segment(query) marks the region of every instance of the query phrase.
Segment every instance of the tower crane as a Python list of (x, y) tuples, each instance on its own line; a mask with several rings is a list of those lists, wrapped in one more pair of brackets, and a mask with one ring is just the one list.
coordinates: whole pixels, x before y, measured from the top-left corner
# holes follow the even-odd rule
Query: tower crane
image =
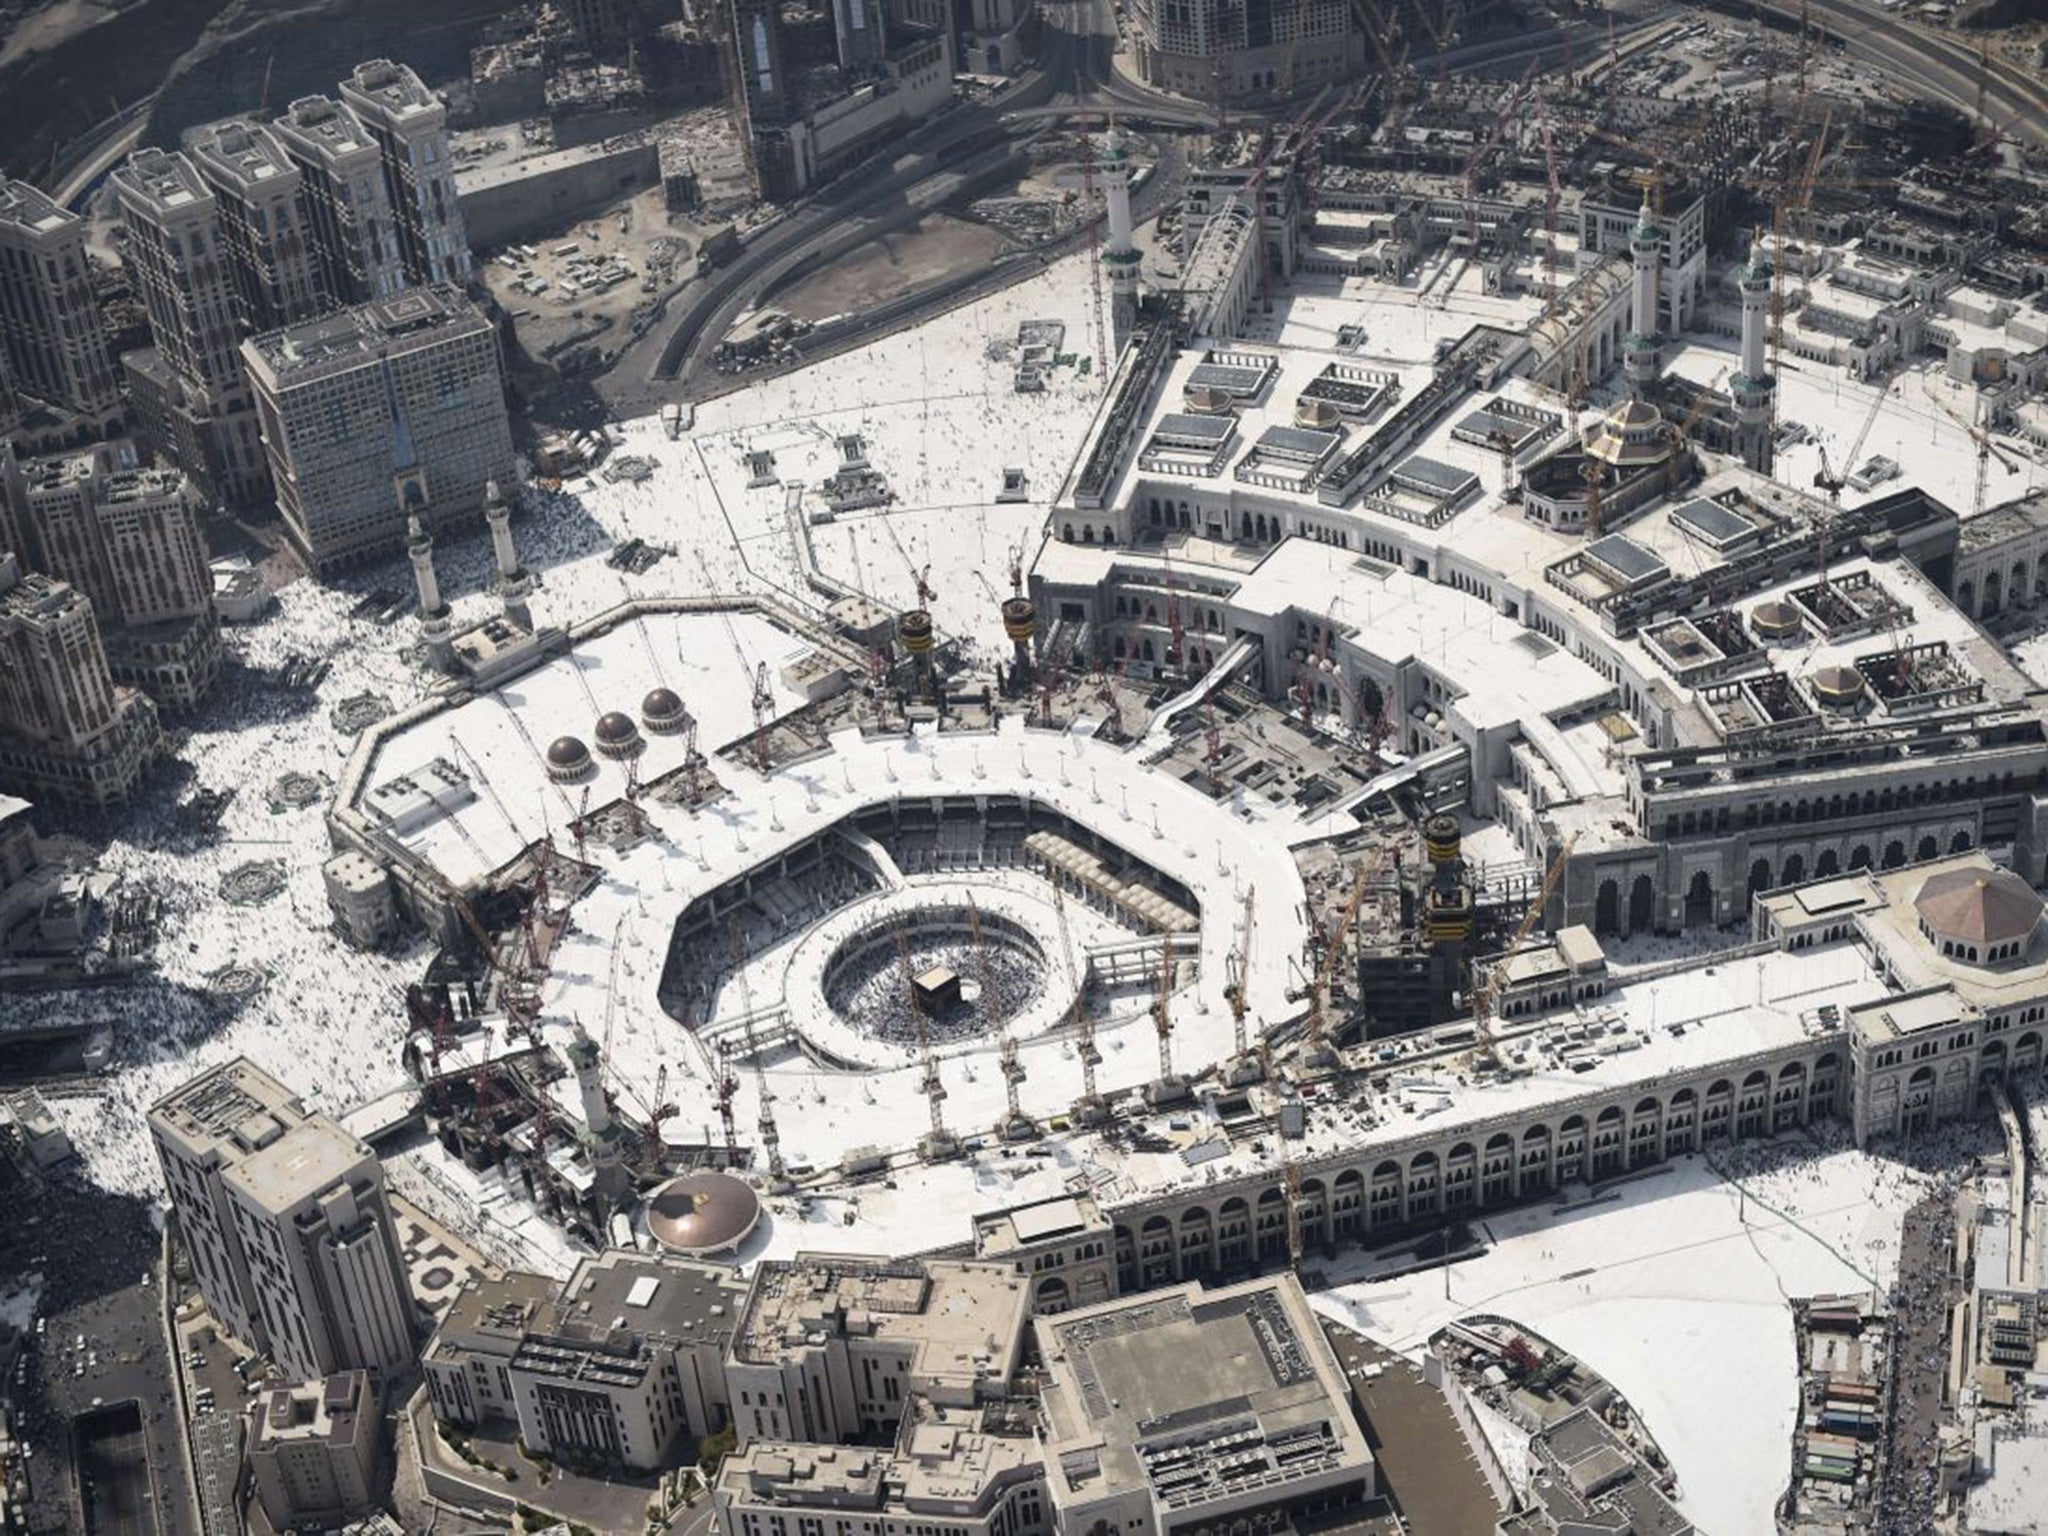
[(1160, 955), (1157, 990), (1152, 1009), (1158, 1046), (1159, 1078), (1145, 1090), (1148, 1101), (1155, 1106), (1176, 1102), (1185, 1097), (1188, 1091), (1186, 1081), (1173, 1072), (1171, 1044), (1172, 1024), (1170, 1006), (1173, 977), (1171, 934), (1162, 930), (1160, 937)]
[(1828, 539), (1834, 517), (1839, 514), (1841, 490), (1854, 470), (1862, 450), (1890, 388), (1890, 372), (1879, 382), (1870, 406), (1853, 441), (1839, 465), (1831, 465), (1824, 443), (1819, 445), (1820, 467), (1813, 479), (1813, 484), (1827, 495), (1830, 513), (1817, 530), (1819, 582), (1823, 595), (1828, 590), (1830, 561)]
[[(747, 1054), (754, 1069), (759, 1115), (757, 1125), (761, 1145), (768, 1161), (771, 1183), (779, 1187), (787, 1182), (787, 1171), (780, 1149), (779, 1131), (772, 1112), (773, 1097), (766, 1079), (755, 1029), (751, 988), (745, 974), (743, 949), (737, 920), (729, 927), (734, 976), (741, 989), (742, 1023)], [(722, 1084), (729, 1135), (731, 1085)]]
[(1327, 1018), (1327, 1002), (1340, 953), (1378, 868), (1375, 864), (1374, 871), (1357, 876), (1326, 948), (1312, 986), (1302, 1062), (1306, 1069), (1330, 1063), (1336, 1054), (1329, 1037)]
[(1251, 1051), (1248, 1027), (1248, 973), (1256, 908), (1254, 890), (1248, 887), (1244, 894), (1237, 944), (1226, 957), (1226, 979), (1225, 998), (1232, 1015), (1234, 1054), (1226, 1069), (1226, 1078), (1234, 1085), (1257, 1080), (1263, 1073), (1263, 1062)]
[(1083, 1094), (1073, 1107), (1073, 1119), (1080, 1124), (1098, 1123), (1106, 1117), (1106, 1106), (1097, 1091), (1097, 1070), (1102, 1058), (1095, 1039), (1093, 1018), (1085, 1010), (1081, 972), (1075, 962), (1072, 939), (1061, 888), (1056, 880), (1052, 886), (1061, 960), (1072, 997), (1067, 1019), (1076, 1031), (1076, 1053), (1083, 1071)]
[(1989, 434), (1980, 423), (1969, 423), (1938, 397), (1931, 397), (1940, 409), (1965, 430), (1978, 449), (1973, 496), (1972, 518), (1982, 514), (1987, 499), (1990, 460), (1995, 457), (2008, 475), (2018, 473), (2020, 467), (2003, 452), (1993, 445)]
[(1505, 978), (1507, 965), (1534, 929), (1559, 882), (1567, 860), (1577, 839), (1575, 834), (1568, 838), (1548, 867), (1540, 889), (1530, 904), (1501, 958), (1479, 976), (1473, 990), (1473, 1021), (1481, 1054), (1491, 1055), (1495, 1048), (1492, 1030), (1494, 1004)]

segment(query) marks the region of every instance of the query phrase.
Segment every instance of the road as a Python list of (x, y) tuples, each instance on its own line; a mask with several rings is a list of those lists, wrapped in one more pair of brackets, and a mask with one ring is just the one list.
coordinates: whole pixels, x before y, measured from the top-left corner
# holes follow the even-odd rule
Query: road
[[(1981, 64), (1976, 50), (1952, 34), (1916, 24), (1863, 0), (1760, 0), (1760, 8), (1783, 21), (1799, 24), (1804, 16), (1846, 45), (1850, 54), (1878, 64), (1906, 83), (1969, 114), (1975, 112)], [(1986, 58), (1982, 72), (1984, 116), (2011, 138), (2033, 146), (2048, 145), (2048, 83), (1994, 55)], [(1722, 9), (1747, 16), (1753, 7), (1723, 0)]]
[(1001, 167), (1028, 139), (1073, 114), (1112, 113), (1156, 123), (1198, 125), (1208, 117), (1177, 98), (1156, 94), (1119, 77), (1111, 66), (1116, 34), (1108, 0), (1072, 0), (1047, 7), (1040, 61), (1007, 89), (986, 101), (959, 104), (909, 134), (897, 155), (852, 169), (751, 239), (740, 257), (682, 293), (672, 313), (624, 350), (594, 387), (614, 416), (641, 415), (667, 399), (696, 398), (723, 379), (710, 370), (709, 356), (740, 315), (787, 278), (914, 220), (959, 192), (964, 184)]

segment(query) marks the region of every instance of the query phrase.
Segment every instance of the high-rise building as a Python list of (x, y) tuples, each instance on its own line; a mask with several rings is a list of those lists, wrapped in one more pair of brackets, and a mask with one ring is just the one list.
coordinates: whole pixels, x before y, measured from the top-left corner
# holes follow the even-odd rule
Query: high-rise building
[(328, 308), (392, 296), (405, 286), (406, 276), (399, 252), (396, 222), (386, 185), (381, 151), (366, 127), (349, 108), (324, 96), (297, 99), (273, 125), (277, 138), (300, 171), (322, 291)]
[(119, 383), (94, 295), (86, 250), (87, 221), (59, 207), (33, 186), (0, 179), (0, 377), (0, 411), (5, 411), (5, 377), (11, 374), (16, 390), (102, 421), (118, 417), (121, 407)]
[(187, 155), (215, 199), (240, 329), (245, 334), (259, 333), (312, 317), (325, 307), (316, 274), (316, 259), (305, 205), (302, 172), (275, 135), (262, 126), (232, 120), (205, 126), (190, 136)]
[(105, 447), (18, 463), (0, 447), (0, 499), (24, 566), (56, 576), (81, 591), (91, 602), (114, 679), (147, 690), (160, 706), (172, 710), (190, 709), (209, 691), (218, 674), (221, 646), (207, 553), (188, 479), (177, 469), (139, 468), (113, 448)]
[(348, 1371), (316, 1381), (267, 1388), (256, 1396), (249, 1411), (248, 1461), (255, 1494), (272, 1530), (330, 1529), (376, 1508), (380, 1436), (377, 1389), (365, 1372)]
[(396, 217), (399, 249), (407, 274), (415, 284), (464, 283), (470, 275), (470, 253), (454, 180), (454, 165), (448, 144), (446, 108), (409, 67), (375, 59), (359, 65), (339, 87), (343, 100), (356, 114), (380, 147), (388, 196)]
[(155, 705), (143, 694), (114, 685), (90, 601), (71, 585), (41, 572), (24, 574), (17, 554), (0, 551), (0, 791), (75, 804), (108, 805), (125, 800), (152, 761), (161, 739)]
[(565, 1285), (516, 1269), (495, 1280), (472, 1280), (456, 1295), (421, 1358), (422, 1371), (438, 1417), (462, 1426), (516, 1424), (521, 1442), (534, 1451), (649, 1469), (669, 1465), (680, 1440), (708, 1435), (731, 1418), (723, 1360), (747, 1294), (746, 1283), (733, 1268), (614, 1249), (582, 1261)]
[(352, 558), (398, 552), (414, 510), (431, 526), (482, 513), (493, 481), (511, 482), (514, 465), (496, 335), (487, 318), (454, 287), (444, 285), (412, 290), (249, 341), (242, 349), (263, 420), (262, 434), (288, 538), (316, 571)]
[(396, 1373), (415, 1361), (414, 1314), (378, 1160), (372, 1151), (324, 1114), (310, 1114), (280, 1083), (242, 1057), (193, 1078), (151, 1107), (149, 1123), (173, 1208), (202, 1293), (215, 1317), (242, 1340), (267, 1353), (290, 1378), (310, 1379), (356, 1368)]
[(152, 148), (137, 152), (109, 176), (127, 235), (126, 259), (149, 316), (154, 345), (123, 358), (144, 437), (159, 453), (179, 464), (206, 491), (235, 505), (261, 501), (267, 488), (266, 467), (252, 403), (236, 349), (242, 308), (218, 201), (187, 157)]

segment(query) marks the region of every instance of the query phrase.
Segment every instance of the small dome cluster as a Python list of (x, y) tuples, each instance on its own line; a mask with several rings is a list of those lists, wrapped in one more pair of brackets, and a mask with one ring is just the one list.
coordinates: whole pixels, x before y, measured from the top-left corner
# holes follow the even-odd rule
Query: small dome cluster
[(656, 687), (645, 695), (641, 707), (641, 719), (646, 730), (652, 734), (665, 735), (682, 729), (688, 718), (683, 702), (678, 694), (666, 687)]
[(565, 735), (556, 739), (547, 750), (547, 770), (551, 779), (563, 783), (577, 781), (590, 773), (594, 765), (587, 747), (578, 737)]
[(609, 711), (600, 717), (595, 726), (595, 739), (598, 752), (613, 759), (624, 759), (635, 755), (643, 749), (644, 743), (637, 726), (629, 716), (619, 711)]

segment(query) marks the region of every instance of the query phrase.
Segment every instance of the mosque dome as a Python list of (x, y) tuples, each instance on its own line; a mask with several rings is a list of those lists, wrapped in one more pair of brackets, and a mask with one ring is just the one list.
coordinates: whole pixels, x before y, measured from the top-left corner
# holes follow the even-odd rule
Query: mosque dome
[(684, 722), (686, 712), (680, 696), (668, 687), (656, 687), (647, 693), (641, 704), (641, 717), (646, 728), (653, 733), (662, 734), (679, 729)]
[(592, 764), (589, 752), (584, 743), (577, 737), (565, 735), (554, 740), (547, 750), (547, 768), (551, 777), (558, 780), (570, 780), (578, 777), (589, 770)]
[[(1984, 951), (2014, 945), (2013, 955), (2023, 951), (2043, 913), (2044, 901), (2021, 877), (2006, 869), (1980, 867), (1950, 870), (1934, 874), (1923, 883), (1914, 903), (1923, 930), (1934, 938), (1963, 948), (1964, 958), (1975, 959)], [(1994, 954), (1983, 958), (2005, 958)]]
[(754, 1190), (741, 1179), (724, 1172), (698, 1172), (679, 1175), (661, 1186), (649, 1198), (646, 1209), (648, 1231), (665, 1250), (693, 1257), (732, 1251), (752, 1233), (760, 1219), (760, 1201)]
[(639, 749), (641, 742), (639, 730), (630, 717), (619, 711), (611, 711), (603, 715), (596, 723), (595, 734), (598, 751), (610, 757), (622, 757), (630, 755)]

